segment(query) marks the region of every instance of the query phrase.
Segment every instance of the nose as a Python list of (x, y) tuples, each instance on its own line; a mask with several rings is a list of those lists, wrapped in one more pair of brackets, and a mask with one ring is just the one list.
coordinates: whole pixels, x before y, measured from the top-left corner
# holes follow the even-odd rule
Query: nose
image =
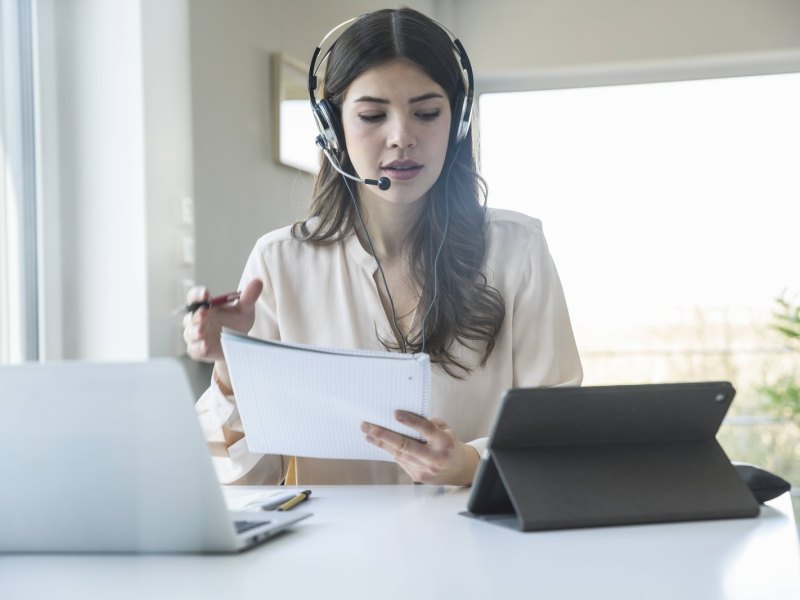
[(410, 120), (402, 117), (397, 117), (391, 121), (389, 131), (387, 137), (387, 146), (390, 148), (413, 148), (417, 142), (417, 138)]

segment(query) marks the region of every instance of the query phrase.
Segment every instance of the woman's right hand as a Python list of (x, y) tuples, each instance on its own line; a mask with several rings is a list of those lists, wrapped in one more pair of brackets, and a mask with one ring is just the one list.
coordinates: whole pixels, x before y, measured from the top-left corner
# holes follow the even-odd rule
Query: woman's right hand
[[(183, 321), (184, 331), (183, 336), (187, 346), (187, 355), (196, 360), (207, 362), (224, 361), (220, 337), (223, 326), (246, 334), (252, 328), (255, 321), (255, 304), (263, 288), (262, 280), (254, 279), (244, 288), (237, 303), (230, 306), (220, 306), (212, 308), (201, 307), (193, 313), (187, 313)], [(187, 295), (187, 305), (208, 300), (210, 295), (206, 287), (197, 286), (190, 289)]]

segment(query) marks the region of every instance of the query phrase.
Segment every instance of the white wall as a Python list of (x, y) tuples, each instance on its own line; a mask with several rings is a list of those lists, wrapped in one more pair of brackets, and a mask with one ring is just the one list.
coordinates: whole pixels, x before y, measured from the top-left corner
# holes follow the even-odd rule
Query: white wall
[(148, 289), (145, 304), (148, 310), (149, 356), (176, 355), (184, 351), (181, 318), (174, 315), (174, 309), (183, 303), (185, 298), (184, 282), (192, 280), (194, 275), (194, 249), (192, 133), (188, 0), (142, 0), (142, 51), (144, 86), (143, 91), (145, 154), (145, 181)]
[(57, 145), (58, 172), (48, 171), (43, 183), (45, 230), (53, 226), (52, 218), (57, 217), (61, 240), (45, 254), (45, 269), (59, 274), (60, 284), (60, 315), (49, 323), (51, 329), (61, 328), (61, 348), (45, 345), (46, 358), (137, 358), (147, 356), (148, 338), (146, 312), (142, 310), (146, 294), (144, 167), (140, 16), (139, 3), (107, 2), (100, 0), (52, 0), (39, 3), (42, 31), (55, 35), (48, 47), (52, 55), (41, 54), (42, 72), (55, 75), (55, 81), (42, 81), (42, 145)]
[(652, 61), (691, 57), (778, 51), (800, 48), (800, 4), (794, 0), (491, 0), (442, 0), (447, 5), (453, 27), (470, 53), (476, 72), (486, 77), (517, 76), (544, 68), (584, 65)]
[(192, 275), (192, 265), (183, 264), (179, 242), (192, 226), (180, 223), (180, 199), (192, 194), (187, 0), (164, 2), (157, 0), (39, 0), (36, 5), (39, 24), (39, 74), (44, 250), (44, 358), (133, 359), (178, 352), (178, 320), (169, 313), (182, 299), (181, 281)]

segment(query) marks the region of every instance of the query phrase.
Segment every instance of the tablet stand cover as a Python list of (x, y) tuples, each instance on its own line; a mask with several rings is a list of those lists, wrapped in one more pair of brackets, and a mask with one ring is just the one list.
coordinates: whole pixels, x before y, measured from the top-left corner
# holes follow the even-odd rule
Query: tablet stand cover
[(760, 507), (714, 437), (736, 392), (728, 382), (691, 383), (567, 388), (514, 389), (506, 392), (472, 489), (467, 515), (501, 522), (513, 513), (515, 526), (523, 531), (756, 516)]

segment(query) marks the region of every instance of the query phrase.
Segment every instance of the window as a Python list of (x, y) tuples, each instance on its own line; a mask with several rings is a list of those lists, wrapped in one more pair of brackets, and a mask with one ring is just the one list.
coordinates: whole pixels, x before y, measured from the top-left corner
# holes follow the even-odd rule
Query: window
[[(15, 220), (12, 208), (5, 192), (6, 186), (5, 178), (6, 174), (4, 169), (0, 190), (0, 364), (4, 364), (18, 359), (19, 350), (21, 346), (17, 330), (10, 327), (19, 311), (12, 304), (12, 300), (19, 297), (18, 290), (14, 284), (20, 280), (16, 268), (19, 263), (17, 251)], [(0, 157), (4, 161), (2, 157), (2, 148), (0, 148)]]
[(35, 152), (34, 102), (33, 95), (32, 9), (30, 0), (17, 0), (0, 3), (0, 123), (0, 363), (38, 359), (38, 323), (36, 231)]
[(770, 325), (776, 297), (799, 288), (798, 263), (800, 256), (800, 145), (800, 74), (774, 75), (481, 95), (481, 169), (489, 184), (489, 205), (521, 211), (541, 219), (563, 282), (585, 370), (585, 384), (626, 383), (725, 379), (733, 382), (738, 395), (719, 437), (732, 459), (753, 462), (777, 472), (795, 483), (800, 482), (800, 435), (797, 426), (766, 413), (759, 387), (798, 359), (786, 353)]

